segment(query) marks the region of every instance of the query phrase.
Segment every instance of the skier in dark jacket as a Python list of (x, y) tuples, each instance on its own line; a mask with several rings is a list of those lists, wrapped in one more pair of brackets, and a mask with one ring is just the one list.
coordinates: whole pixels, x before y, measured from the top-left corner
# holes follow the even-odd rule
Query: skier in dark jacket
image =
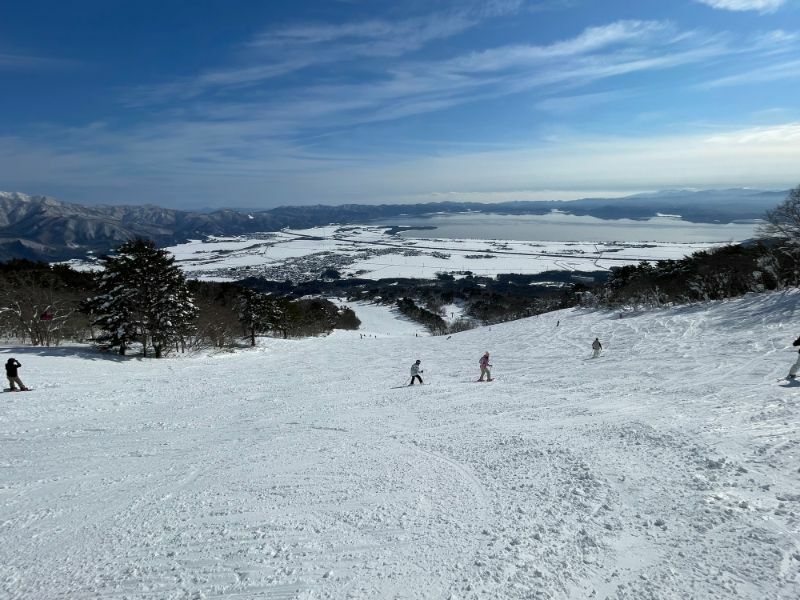
[(596, 358), (600, 356), (600, 353), (602, 349), (602, 345), (597, 337), (592, 344), (592, 347), (593, 351), (592, 358)]
[(423, 381), (420, 375), (423, 372), (421, 368), (421, 360), (417, 359), (410, 369), (411, 377), (411, 382), (408, 384), (409, 386), (414, 385), (415, 378), (418, 379), (420, 384), (423, 384)]
[[(800, 370), (800, 355), (797, 360), (790, 369), (787, 379), (795, 379), (797, 374), (798, 370)], [(793, 346), (800, 346), (800, 336), (793, 342)], [(797, 351), (800, 353), (800, 350)]]
[(18, 370), (22, 365), (15, 358), (10, 358), (5, 365), (8, 380), (10, 387), (10, 391), (17, 391), (15, 384), (19, 385), (19, 389), (22, 391), (28, 390), (21, 380), (18, 376)]

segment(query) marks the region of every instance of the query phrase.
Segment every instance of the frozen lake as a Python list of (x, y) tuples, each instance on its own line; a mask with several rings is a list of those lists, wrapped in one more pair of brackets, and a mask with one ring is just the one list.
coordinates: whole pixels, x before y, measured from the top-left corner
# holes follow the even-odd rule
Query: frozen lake
[(716, 242), (739, 242), (753, 237), (757, 223), (692, 223), (676, 217), (664, 216), (642, 221), (628, 219), (606, 220), (588, 216), (578, 216), (561, 213), (552, 213), (545, 215), (515, 215), (468, 213), (453, 214), (438, 214), (421, 217), (399, 217), (377, 221), (372, 224), (420, 227), (435, 227), (435, 229), (417, 229), (401, 234), (406, 237), (421, 238), (478, 239), (495, 239), (529, 241), (586, 242), (662, 242), (685, 243)]

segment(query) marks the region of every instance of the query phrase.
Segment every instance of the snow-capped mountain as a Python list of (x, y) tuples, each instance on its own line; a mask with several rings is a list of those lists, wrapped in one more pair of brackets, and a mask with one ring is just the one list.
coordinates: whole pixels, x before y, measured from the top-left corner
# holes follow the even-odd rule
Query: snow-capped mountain
[[(254, 221), (243, 214), (221, 210), (212, 215), (167, 209), (151, 205), (131, 206), (119, 206), (105, 205), (89, 206), (62, 202), (49, 197), (0, 192), (0, 260), (11, 258), (30, 258), (51, 260), (85, 256), (87, 252), (105, 252), (125, 241), (134, 237), (144, 237), (162, 244), (229, 231), (242, 233), (240, 223), (248, 225)], [(266, 231), (275, 228), (268, 217), (258, 222)]]
[(576, 215), (588, 215), (603, 219), (646, 219), (662, 214), (677, 215), (690, 222), (722, 223), (759, 218), (786, 197), (786, 193), (747, 189), (696, 191), (673, 191), (611, 199), (598, 198), (570, 201), (507, 202), (492, 204), (457, 202), (388, 205), (288, 206), (261, 211), (245, 210), (219, 210), (208, 212), (174, 210), (150, 205), (123, 206), (71, 204), (47, 197), (0, 191), (0, 260), (15, 258), (31, 258), (53, 260), (85, 256), (87, 252), (105, 252), (133, 237), (147, 237), (162, 246), (212, 235), (232, 235), (279, 230), (286, 227), (306, 228), (335, 223), (351, 224), (398, 217), (439, 213), (474, 212), (512, 214), (545, 214), (555, 210)]

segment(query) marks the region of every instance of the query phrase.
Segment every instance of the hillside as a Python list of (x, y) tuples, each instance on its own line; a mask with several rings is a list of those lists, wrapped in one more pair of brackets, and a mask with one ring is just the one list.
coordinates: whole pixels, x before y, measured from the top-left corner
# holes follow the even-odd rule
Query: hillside
[[(134, 206), (87, 206), (63, 202), (52, 198), (14, 193), (0, 192), (0, 261), (15, 258), (51, 261), (85, 256), (89, 253), (106, 253), (130, 238), (145, 237), (163, 245), (225, 231), (242, 232), (241, 223), (249, 222), (248, 215), (222, 211), (214, 216), (166, 209), (150, 205)], [(271, 220), (259, 222), (268, 231)]]
[[(358, 309), (364, 329), (304, 340), (265, 339), (253, 350), (152, 361), (93, 355), (81, 349), (4, 348), (24, 365), (19, 374), (34, 392), (2, 395), (0, 434), (3, 443), (0, 518), (0, 585), (5, 598), (543, 598), (710, 598), (787, 599), (800, 597), (799, 492), (800, 384), (777, 382), (797, 356), (790, 342), (798, 335), (798, 292), (746, 296), (733, 301), (629, 315), (573, 309), (444, 337), (417, 337), (418, 328), (376, 307)], [(496, 381), (475, 384), (478, 357), (490, 349)], [(420, 357), (427, 386), (405, 388), (409, 365)], [(595, 335), (605, 344), (601, 358), (587, 359)]]

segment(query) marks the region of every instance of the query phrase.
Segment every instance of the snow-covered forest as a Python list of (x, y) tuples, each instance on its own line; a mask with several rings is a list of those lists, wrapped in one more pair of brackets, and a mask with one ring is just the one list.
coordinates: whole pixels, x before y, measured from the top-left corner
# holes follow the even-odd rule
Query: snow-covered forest
[[(779, 381), (796, 357), (798, 292), (750, 294), (736, 300), (642, 312), (616, 312), (579, 308), (433, 338), (382, 305), (354, 305), (362, 329), (303, 339), (260, 338), (255, 348), (235, 352), (197, 353), (157, 361), (90, 353), (85, 347), (3, 349), (22, 363), (19, 376), (35, 391), (2, 395), (0, 438), (3, 443), (0, 518), (0, 587), (5, 598), (616, 598), (796, 598), (800, 593), (798, 384)], [(490, 350), (495, 382), (476, 383), (479, 356)], [(425, 386), (408, 388), (410, 364), (420, 358)], [(595, 336), (604, 344), (601, 357), (588, 359)]]

